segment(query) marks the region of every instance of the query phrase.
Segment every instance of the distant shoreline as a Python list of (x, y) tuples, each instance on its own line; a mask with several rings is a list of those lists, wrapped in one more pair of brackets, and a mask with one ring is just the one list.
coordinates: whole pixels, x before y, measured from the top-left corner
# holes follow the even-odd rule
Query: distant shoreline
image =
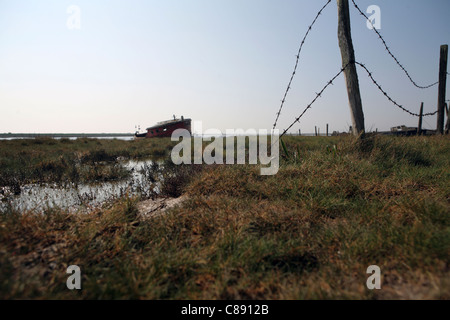
[[(125, 138), (130, 138), (136, 135), (133, 133), (0, 133), (0, 139), (14, 139), (16, 138), (20, 139), (33, 138)], [(401, 131), (395, 132), (389, 131), (385, 131), (371, 132), (380, 135), (392, 135), (396, 136), (407, 135), (416, 135), (416, 130), (411, 130), (409, 131)], [(435, 130), (423, 129), (422, 135), (431, 135), (435, 133)], [(315, 133), (302, 133), (300, 136), (307, 136), (311, 137), (316, 136)], [(288, 133), (285, 135), (292, 136), (298, 136), (300, 135), (297, 133)], [(326, 137), (326, 133), (316, 134), (321, 137)], [(338, 135), (344, 135), (349, 133), (341, 132), (343, 133), (338, 133)], [(194, 133), (193, 137), (199, 137), (200, 135)], [(331, 133), (327, 136), (333, 136)], [(226, 134), (221, 136), (226, 137)], [(208, 136), (207, 134), (202, 136)]]
[(0, 133), (0, 138), (46, 138), (44, 137), (53, 138), (96, 138), (101, 137), (105, 138), (110, 137), (133, 137), (135, 133)]

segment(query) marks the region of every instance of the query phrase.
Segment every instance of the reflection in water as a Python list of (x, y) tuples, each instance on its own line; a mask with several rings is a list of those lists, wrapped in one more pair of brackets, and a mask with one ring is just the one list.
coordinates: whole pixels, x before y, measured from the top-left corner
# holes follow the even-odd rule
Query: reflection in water
[(153, 193), (158, 192), (158, 189), (151, 180), (146, 173), (148, 169), (153, 163), (150, 159), (146, 161), (128, 161), (121, 164), (130, 172), (130, 176), (127, 180), (89, 184), (83, 184), (63, 186), (56, 184), (35, 184), (25, 185), (21, 187), (21, 193), (18, 195), (13, 195), (6, 189), (2, 190), (3, 194), (0, 194), (1, 199), (3, 196), (3, 201), (0, 205), (0, 212), (10, 205), (15, 209), (23, 212), (30, 210), (41, 211), (48, 208), (52, 208), (56, 207), (74, 212), (84, 208), (92, 208), (100, 206), (105, 202), (119, 198), (125, 195), (131, 196), (135, 195), (143, 197), (148, 197)]

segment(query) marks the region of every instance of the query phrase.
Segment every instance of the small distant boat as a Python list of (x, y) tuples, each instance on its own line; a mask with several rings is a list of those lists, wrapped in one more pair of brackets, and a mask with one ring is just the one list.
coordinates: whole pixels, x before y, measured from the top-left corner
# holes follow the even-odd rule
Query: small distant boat
[(175, 130), (180, 129), (187, 129), (191, 134), (191, 119), (185, 119), (182, 115), (180, 119), (177, 119), (174, 114), (174, 119), (159, 122), (155, 125), (146, 129), (148, 131), (144, 133), (135, 132), (135, 138), (138, 139), (148, 138), (163, 137), (170, 137)]

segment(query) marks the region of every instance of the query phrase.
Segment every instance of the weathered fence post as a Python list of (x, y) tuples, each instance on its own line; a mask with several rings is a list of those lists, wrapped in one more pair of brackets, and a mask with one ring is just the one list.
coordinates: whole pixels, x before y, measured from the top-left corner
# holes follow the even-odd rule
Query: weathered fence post
[(420, 135), (422, 134), (422, 130), (423, 116), (423, 110), (424, 104), (423, 102), (421, 103), (420, 112), (418, 126), (417, 134)]
[(329, 124), (327, 124), (326, 127), (326, 135), (328, 138), (329, 134)]
[(440, 134), (444, 134), (444, 123), (445, 113), (444, 109), (446, 92), (447, 67), (448, 51), (448, 45), (442, 45), (440, 48), (440, 56), (439, 79), (439, 87), (438, 100), (437, 133)]
[(317, 126), (315, 126), (315, 136), (319, 135), (317, 133)]
[(357, 73), (356, 68), (354, 51), (351, 34), (351, 29), (349, 8), (349, 4), (348, 0), (337, 0), (338, 12), (338, 37), (342, 60), (342, 65), (345, 69), (344, 73), (346, 81), (349, 104), (351, 110), (351, 114), (353, 126), (353, 134), (357, 136), (363, 136), (365, 131), (364, 117)]

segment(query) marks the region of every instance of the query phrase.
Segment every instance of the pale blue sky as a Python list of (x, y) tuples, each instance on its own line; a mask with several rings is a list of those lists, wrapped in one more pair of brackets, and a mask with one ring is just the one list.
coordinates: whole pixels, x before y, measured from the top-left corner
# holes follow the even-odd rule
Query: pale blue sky
[[(203, 128), (233, 129), (238, 128), (270, 129), (292, 71), (300, 41), (318, 11), (327, 0), (88, 0), (0, 0), (0, 132), (133, 132), (136, 124), (144, 128), (174, 115), (189, 117), (196, 121), (203, 121)], [(358, 5), (365, 10), (370, 4), (381, 7), (381, 32), (393, 52), (419, 84), (437, 82), (440, 44), (450, 44), (450, 0), (357, 0)], [(315, 26), (303, 49), (297, 74), (278, 126), (282, 130), (297, 116), (331, 77), (339, 71), (341, 61), (337, 38), (337, 7), (333, 0)], [(415, 88), (387, 54), (381, 43), (355, 9), (351, 6), (353, 37), (357, 60), (365, 63), (379, 82), (399, 103), (417, 113), (422, 100), (428, 113), (437, 109), (437, 86), (426, 91)], [(291, 131), (313, 132), (315, 124), (324, 131), (327, 122), (332, 130), (346, 131), (351, 123), (343, 75), (335, 83)], [(358, 69), (367, 129), (387, 130), (392, 126), (403, 124), (417, 126), (417, 120), (393, 106), (368, 80), (367, 75)], [(69, 15), (66, 8), (76, 4), (81, 10), (81, 30), (68, 30), (66, 23)], [(425, 128), (436, 128), (436, 117), (425, 118)]]

